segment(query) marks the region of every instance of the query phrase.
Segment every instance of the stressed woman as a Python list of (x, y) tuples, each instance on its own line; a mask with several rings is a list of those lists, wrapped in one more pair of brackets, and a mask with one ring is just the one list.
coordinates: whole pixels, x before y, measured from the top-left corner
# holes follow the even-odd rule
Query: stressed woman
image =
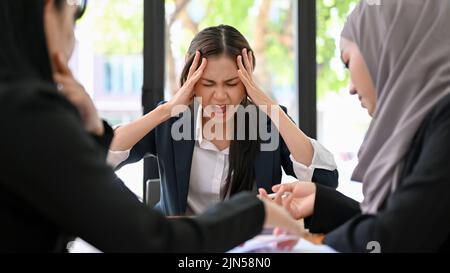
[[(256, 85), (252, 75), (255, 64), (255, 58), (245, 37), (234, 28), (226, 25), (206, 28), (195, 36), (187, 53), (186, 63), (181, 76), (181, 88), (170, 101), (163, 103), (142, 118), (116, 129), (108, 161), (118, 167), (140, 160), (147, 155), (154, 155), (158, 158), (162, 189), (161, 200), (157, 207), (168, 215), (199, 214), (211, 205), (242, 191), (252, 191), (256, 194), (257, 187), (270, 190), (272, 186), (281, 183), (282, 167), (286, 174), (294, 176), (303, 181), (314, 181), (333, 188), (337, 187), (337, 173), (333, 155), (316, 141), (306, 136), (292, 121), (286, 113), (286, 109), (278, 105)], [(183, 134), (188, 137), (180, 138), (176, 128), (184, 117)]]

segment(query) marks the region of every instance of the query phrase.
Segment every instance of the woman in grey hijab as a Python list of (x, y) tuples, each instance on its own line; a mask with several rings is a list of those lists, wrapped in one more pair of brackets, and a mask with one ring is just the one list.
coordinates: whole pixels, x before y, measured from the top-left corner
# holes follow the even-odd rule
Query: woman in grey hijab
[[(359, 153), (359, 163), (353, 174), (353, 179), (363, 183), (364, 200), (361, 204), (337, 192), (313, 183), (296, 183), (274, 187), (277, 194), (276, 201), (287, 207), (296, 218), (303, 218), (312, 232), (325, 233), (322, 242), (344, 252), (445, 251), (450, 251), (450, 141), (450, 0), (382, 0), (378, 1), (362, 1), (349, 17), (342, 33), (341, 43), (342, 59), (350, 72), (352, 82), (350, 93), (358, 96), (362, 104), (373, 118)], [(282, 197), (285, 192), (292, 193), (286, 198)]]

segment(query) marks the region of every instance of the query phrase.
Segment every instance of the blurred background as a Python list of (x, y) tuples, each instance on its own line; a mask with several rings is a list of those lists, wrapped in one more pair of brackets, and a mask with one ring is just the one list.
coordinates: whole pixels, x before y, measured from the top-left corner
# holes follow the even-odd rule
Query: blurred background
[[(299, 95), (298, 58), (298, 48), (303, 38), (298, 36), (299, 4), (296, 0), (145, 0), (163, 2), (165, 23), (155, 27), (163, 28), (165, 51), (164, 63), (156, 64), (164, 67), (163, 96), (167, 101), (178, 89), (179, 76), (189, 44), (196, 33), (209, 26), (227, 24), (234, 26), (246, 36), (254, 50), (257, 59), (256, 78), (261, 88), (281, 104), (287, 107), (290, 115), (295, 121), (299, 123)], [(143, 105), (144, 63), (144, 0), (96, 0), (89, 2), (87, 12), (77, 25), (76, 32), (77, 44), (75, 52), (70, 64), (76, 76), (93, 98), (100, 112), (101, 116), (114, 125), (128, 122), (142, 115), (147, 105)], [(357, 0), (316, 0), (315, 5), (317, 79), (316, 98), (313, 102), (316, 112), (316, 130), (318, 140), (334, 153), (340, 174), (340, 191), (357, 200), (362, 200), (361, 187), (359, 183), (351, 182), (350, 175), (357, 161), (357, 152), (370, 121), (366, 111), (361, 109), (358, 99), (348, 94), (348, 76), (340, 60), (339, 43), (340, 33), (346, 17), (356, 4)], [(140, 162), (121, 169), (118, 174), (132, 191), (138, 196), (143, 197), (144, 165)], [(284, 181), (293, 181), (293, 178), (286, 177)]]

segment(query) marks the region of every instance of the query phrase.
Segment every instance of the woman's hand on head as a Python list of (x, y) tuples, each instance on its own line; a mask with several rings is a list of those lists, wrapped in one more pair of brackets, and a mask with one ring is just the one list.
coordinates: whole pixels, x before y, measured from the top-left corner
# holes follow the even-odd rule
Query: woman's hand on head
[(77, 108), (87, 132), (93, 134), (100, 136), (104, 134), (104, 128), (103, 123), (98, 114), (96, 107), (88, 94), (83, 87), (74, 77), (68, 66), (67, 62), (61, 53), (58, 53), (53, 56), (54, 73), (53, 78), (58, 87), (58, 91), (60, 92)]
[(259, 88), (255, 82), (253, 77), (253, 73), (254, 65), (253, 56), (247, 49), (243, 49), (242, 54), (237, 57), (237, 63), (239, 68), (238, 73), (239, 77), (246, 88), (247, 94), (253, 102), (258, 106), (265, 106), (269, 107), (277, 104)]
[(199, 51), (197, 51), (194, 58), (193, 62), (189, 70), (186, 82), (184, 84), (167, 104), (168, 104), (171, 116), (175, 116), (184, 111), (184, 109), (192, 103), (194, 98), (194, 88), (197, 83), (202, 77), (205, 69), (207, 65), (207, 58), (202, 58), (201, 60), (201, 55)]

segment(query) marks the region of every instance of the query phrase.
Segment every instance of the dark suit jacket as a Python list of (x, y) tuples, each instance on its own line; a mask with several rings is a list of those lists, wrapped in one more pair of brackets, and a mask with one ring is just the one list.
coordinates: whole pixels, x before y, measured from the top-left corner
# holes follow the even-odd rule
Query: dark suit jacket
[[(193, 152), (195, 144), (194, 135), (194, 117), (192, 116), (190, 121), (191, 125), (191, 140), (174, 140), (171, 135), (172, 125), (181, 118), (179, 117), (174, 117), (163, 123), (158, 126), (148, 134), (131, 149), (128, 159), (121, 163), (118, 167), (139, 161), (146, 156), (153, 155), (158, 158), (159, 168), (161, 183), (161, 198), (160, 202), (156, 207), (161, 210), (165, 215), (183, 215), (186, 211), (191, 167)], [(257, 188), (263, 188), (270, 192), (272, 186), (281, 183), (282, 173), (282, 167), (287, 175), (295, 176), (292, 162), (289, 157), (290, 153), (281, 136), (279, 136), (280, 144), (274, 151), (261, 151), (254, 162), (254, 166)], [(338, 182), (338, 174), (337, 170), (331, 171), (320, 169), (316, 169), (313, 175), (313, 181), (332, 188), (337, 188)], [(272, 122), (268, 118), (268, 131)], [(196, 113), (195, 108), (192, 112)]]
[(373, 250), (368, 243), (374, 241), (379, 242), (382, 252), (450, 252), (450, 160), (450, 95), (435, 106), (423, 122), (416, 134), (409, 150), (405, 157), (405, 162), (398, 187), (387, 199), (383, 206), (376, 215), (362, 215), (358, 203), (334, 190), (318, 185), (317, 190), (313, 216), (305, 222), (312, 232), (327, 233), (325, 243), (342, 252), (368, 252)]
[(254, 196), (244, 194), (213, 208), (195, 219), (183, 219), (169, 220), (140, 202), (130, 190), (122, 183), (115, 181), (116, 177), (113, 171), (105, 162), (106, 150), (112, 137), (112, 130), (108, 125), (105, 138), (95, 140), (87, 134), (76, 109), (50, 85), (34, 81), (34, 82), (9, 85), (0, 84), (0, 122), (1, 126), (0, 161), (0, 252), (65, 252), (68, 241), (74, 236), (80, 237), (100, 250), (108, 252), (223, 252), (242, 243), (256, 235), (261, 231), (264, 220), (264, 205)]

